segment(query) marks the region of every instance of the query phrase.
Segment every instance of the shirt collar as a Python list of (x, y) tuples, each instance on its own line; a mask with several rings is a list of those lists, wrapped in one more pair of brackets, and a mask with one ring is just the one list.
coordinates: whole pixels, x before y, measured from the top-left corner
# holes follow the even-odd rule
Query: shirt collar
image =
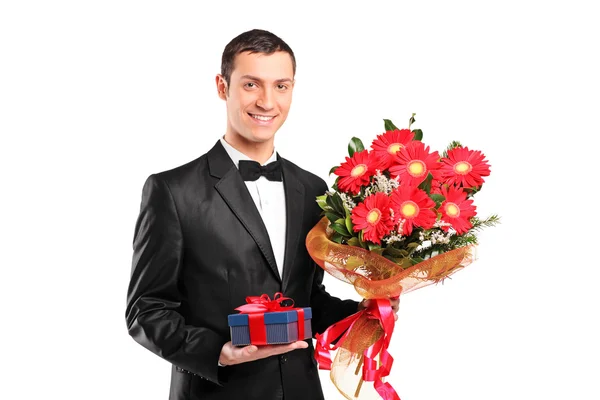
[[(239, 166), (239, 160), (252, 160), (251, 158), (236, 149), (227, 142), (221, 136), (220, 141), (222, 145), (233, 162), (237, 169)], [(277, 154), (275, 148), (270, 158), (266, 161), (264, 165), (277, 160)]]

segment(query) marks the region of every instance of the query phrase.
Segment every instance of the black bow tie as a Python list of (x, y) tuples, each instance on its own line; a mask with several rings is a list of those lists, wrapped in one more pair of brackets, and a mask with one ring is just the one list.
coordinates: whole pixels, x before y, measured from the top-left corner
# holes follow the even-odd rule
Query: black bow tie
[(262, 167), (258, 162), (254, 161), (246, 160), (239, 160), (239, 170), (241, 174), (244, 181), (256, 181), (260, 176), (264, 176), (266, 178), (271, 181), (282, 181), (282, 173), (281, 164), (279, 160), (270, 163)]

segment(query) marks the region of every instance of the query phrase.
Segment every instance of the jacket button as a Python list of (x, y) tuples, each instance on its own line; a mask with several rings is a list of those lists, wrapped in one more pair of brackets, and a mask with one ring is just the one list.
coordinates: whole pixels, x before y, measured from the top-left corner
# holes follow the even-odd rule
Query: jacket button
[(285, 355), (281, 355), (280, 358), (281, 363), (286, 363), (287, 361), (287, 356)]

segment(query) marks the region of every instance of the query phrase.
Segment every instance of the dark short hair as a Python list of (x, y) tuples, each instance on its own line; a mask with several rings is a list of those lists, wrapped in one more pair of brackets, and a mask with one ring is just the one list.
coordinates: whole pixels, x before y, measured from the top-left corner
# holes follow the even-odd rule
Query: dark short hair
[(280, 38), (274, 34), (265, 30), (253, 29), (239, 35), (230, 41), (226, 46), (222, 55), (221, 70), (221, 74), (229, 87), (231, 74), (234, 68), (234, 64), (235, 56), (244, 52), (271, 54), (278, 51), (288, 52), (292, 60), (293, 72), (295, 76), (296, 69), (296, 62), (294, 54), (291, 48)]

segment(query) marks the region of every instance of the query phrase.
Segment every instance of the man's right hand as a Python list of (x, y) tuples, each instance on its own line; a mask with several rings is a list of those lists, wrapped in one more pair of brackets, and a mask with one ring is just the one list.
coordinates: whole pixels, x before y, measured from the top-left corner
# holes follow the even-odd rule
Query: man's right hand
[(297, 341), (289, 344), (257, 346), (253, 345), (242, 347), (237, 347), (232, 345), (231, 341), (228, 341), (222, 348), (219, 359), (219, 363), (223, 365), (231, 365), (238, 364), (268, 357), (273, 355), (277, 355), (289, 352), (296, 349), (308, 348), (308, 344), (304, 341)]

